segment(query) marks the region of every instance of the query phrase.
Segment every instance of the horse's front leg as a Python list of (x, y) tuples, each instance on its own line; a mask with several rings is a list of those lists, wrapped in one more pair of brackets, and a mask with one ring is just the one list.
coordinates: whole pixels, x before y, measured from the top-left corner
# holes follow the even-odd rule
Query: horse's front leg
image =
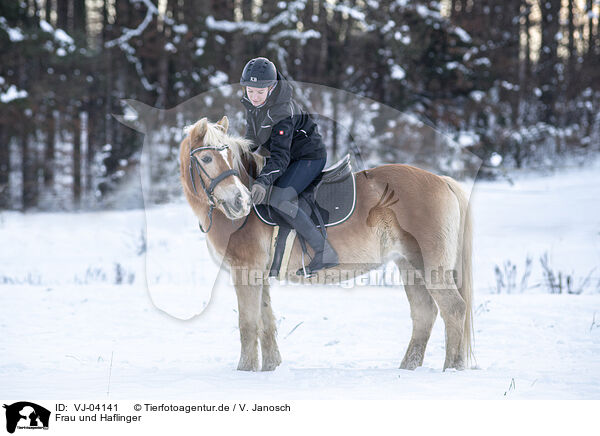
[(240, 285), (235, 285), (238, 302), (239, 320), (239, 325), (241, 344), (241, 354), (237, 370), (252, 371), (259, 371), (258, 348), (258, 336), (261, 329), (261, 300), (262, 286)]
[(262, 371), (273, 371), (281, 362), (281, 358), (276, 339), (277, 329), (271, 305), (270, 294), (270, 287), (268, 282), (266, 279), (263, 284), (262, 292), (261, 307), (262, 329), (260, 333), (260, 337), (262, 360)]

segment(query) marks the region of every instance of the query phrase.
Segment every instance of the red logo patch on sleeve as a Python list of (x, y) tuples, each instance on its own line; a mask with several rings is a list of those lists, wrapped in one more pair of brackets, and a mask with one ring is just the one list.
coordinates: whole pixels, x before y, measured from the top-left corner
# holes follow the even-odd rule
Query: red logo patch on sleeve
[(282, 130), (280, 130), (279, 133), (279, 135), (284, 135), (284, 131)]

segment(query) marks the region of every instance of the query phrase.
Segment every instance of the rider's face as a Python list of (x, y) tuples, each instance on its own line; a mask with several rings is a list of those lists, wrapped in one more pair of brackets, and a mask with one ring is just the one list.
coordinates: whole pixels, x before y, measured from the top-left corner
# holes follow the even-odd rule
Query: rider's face
[(247, 87), (247, 92), (248, 98), (254, 106), (259, 106), (264, 103), (268, 95), (269, 88), (261, 88)]

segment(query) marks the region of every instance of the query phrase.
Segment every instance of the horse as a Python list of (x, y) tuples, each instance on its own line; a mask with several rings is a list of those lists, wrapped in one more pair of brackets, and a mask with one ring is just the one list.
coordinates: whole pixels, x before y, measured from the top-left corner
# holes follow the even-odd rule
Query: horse
[[(347, 277), (347, 270), (355, 270), (359, 275), (381, 266), (392, 260), (403, 271), (414, 271), (417, 278), (402, 283), (410, 305), (413, 333), (399, 368), (412, 370), (422, 365), (426, 348), (438, 310), (445, 324), (445, 358), (443, 370), (450, 368), (462, 370), (472, 357), (472, 221), (468, 205), (468, 196), (456, 180), (404, 164), (386, 164), (354, 173), (356, 184), (356, 207), (349, 220), (328, 229), (328, 239), (338, 252), (340, 264), (336, 267), (318, 271), (311, 280)], [(228, 134), (229, 119), (225, 116), (215, 124), (203, 117), (188, 128), (180, 146), (180, 178), (186, 199), (199, 221), (212, 256), (232, 271), (259, 271), (258, 280), (234, 280), (238, 306), (241, 352), (237, 369), (245, 371), (273, 371), (282, 362), (277, 343), (275, 318), (272, 309), (268, 277), (272, 229), (253, 213), (249, 190), (251, 183), (265, 163), (265, 157), (250, 152), (252, 143), (243, 137)], [(288, 271), (295, 271), (302, 266), (302, 251), (297, 239), (292, 247)], [(440, 272), (449, 279), (438, 280)], [(259, 366), (259, 342), (262, 361)]]

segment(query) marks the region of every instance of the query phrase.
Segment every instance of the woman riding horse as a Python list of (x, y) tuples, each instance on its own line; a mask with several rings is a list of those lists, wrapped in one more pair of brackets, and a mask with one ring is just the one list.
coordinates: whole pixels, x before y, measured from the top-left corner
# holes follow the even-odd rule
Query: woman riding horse
[[(252, 202), (260, 204), (268, 200), (268, 204), (277, 211), (278, 215), (301, 235), (314, 250), (314, 255), (306, 270), (306, 274), (310, 275), (319, 270), (333, 267), (339, 264), (338, 255), (329, 242), (316, 227), (310, 218), (298, 205), (298, 197), (314, 180), (322, 172), (327, 159), (326, 148), (318, 131), (317, 125), (292, 97), (292, 87), (276, 69), (275, 65), (265, 57), (259, 57), (249, 61), (244, 68), (240, 82), (245, 88), (244, 97), (240, 100), (246, 109), (246, 119), (247, 123), (246, 138), (251, 140), (257, 147), (252, 150), (264, 155), (271, 153), (262, 170), (254, 182), (251, 189)], [(269, 199), (265, 199), (270, 185), (273, 185)], [(303, 269), (298, 269), (298, 275), (303, 274)]]

